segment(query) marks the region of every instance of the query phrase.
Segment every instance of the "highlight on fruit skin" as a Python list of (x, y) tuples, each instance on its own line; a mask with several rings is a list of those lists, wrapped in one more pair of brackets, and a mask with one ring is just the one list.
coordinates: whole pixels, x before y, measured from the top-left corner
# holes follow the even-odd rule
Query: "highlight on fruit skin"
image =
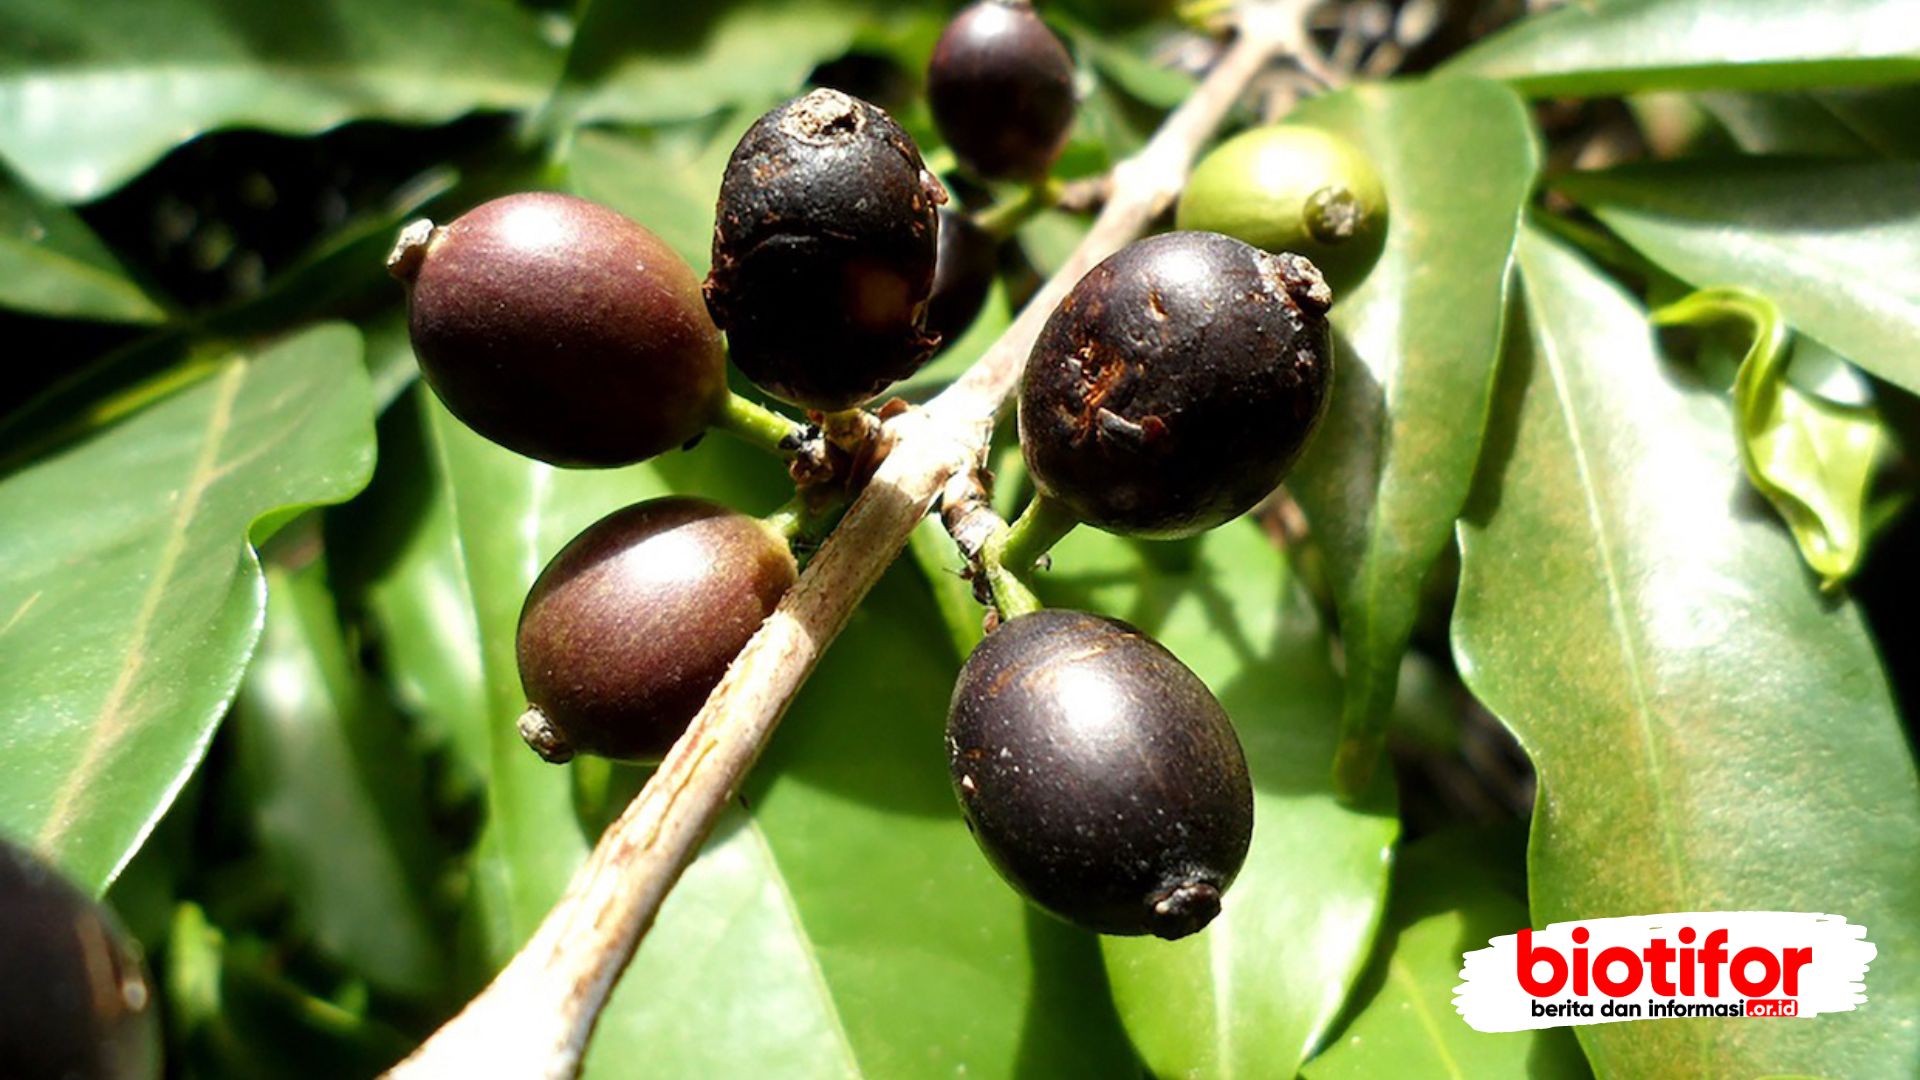
[(1066, 143), (1075, 116), (1074, 64), (1066, 48), (1025, 0), (979, 0), (952, 18), (936, 45), (927, 72), (928, 99), (937, 127), (959, 160), (981, 176), (994, 179), (1032, 180), (1046, 173)]
[(734, 365), (766, 393), (807, 409), (834, 411), (860, 406), (921, 367), (936, 343), (923, 324), (938, 257), (936, 211), (948, 198), (909, 136), (882, 108), (824, 87), (789, 101), (757, 119), (734, 148), (721, 183), (706, 298), (714, 319), (725, 331)]
[(1218, 233), (1174, 232), (1135, 242), (1096, 266), (1064, 298), (1039, 335), (1026, 366), (1019, 395), (1018, 424), (1023, 454), (1037, 489), (1094, 526), (1125, 535), (1167, 539), (1198, 534), (1247, 511), (1279, 485), (1305, 448), (1324, 415), (1333, 384), (1333, 343), (1325, 316), (1333, 296), (1310, 261), (1292, 254), (1273, 255)]
[(726, 393), (724, 343), (706, 308), (697, 274), (663, 240), (639, 224), (596, 203), (563, 194), (525, 193), (493, 199), (440, 228), (418, 221), (404, 230), (387, 266), (408, 287), (410, 336), (426, 382), (454, 415), (484, 437), (522, 454), (561, 466), (608, 467), (636, 463), (699, 437)]
[(156, 996), (158, 989), (146, 972), (138, 947), (116, 917), (103, 905), (89, 897), (32, 854), (0, 838), (0, 977), (0, 1072), (11, 1078), (68, 1077), (84, 1080), (151, 1080), (161, 1075), (161, 1043)]
[(1252, 789), (1242, 749), (1226, 713), (1202, 681), (1165, 648), (1125, 622), (1077, 611), (1046, 609), (1011, 619), (985, 638), (966, 661), (952, 695), (946, 734), (951, 778), (965, 818), (978, 844), (1001, 875), (1030, 901), (1068, 921), (1103, 934), (1178, 938), (1198, 931), (1213, 919), (1249, 848), (1253, 824)]
[(1340, 135), (1303, 124), (1282, 123), (1252, 129), (1222, 143), (1196, 164), (1177, 208), (1177, 228), (1223, 233), (1273, 253), (1290, 252), (1310, 258), (1337, 294), (1346, 294), (1364, 279), (1384, 249), (1390, 216), (1385, 184), (1364, 151)]
[(634, 761), (658, 761), (681, 735), (736, 656), (797, 579), (797, 567), (784, 539), (761, 520), (696, 497), (666, 497), (634, 504), (606, 516), (568, 543), (543, 569), (524, 602), (515, 647), (528, 707), (519, 730), (535, 751), (556, 764), (581, 753)]

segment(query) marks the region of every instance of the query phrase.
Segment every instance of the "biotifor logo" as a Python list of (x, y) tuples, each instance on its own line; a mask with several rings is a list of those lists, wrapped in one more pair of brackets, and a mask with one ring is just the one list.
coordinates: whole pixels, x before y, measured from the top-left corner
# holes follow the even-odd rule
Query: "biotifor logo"
[(1877, 951), (1865, 938), (1865, 929), (1834, 915), (1785, 912), (1696, 912), (1565, 922), (1492, 939), (1488, 948), (1466, 953), (1454, 1005), (1465, 1021), (1477, 1030), (1495, 1032), (1673, 1017), (1804, 1018), (1854, 1009), (1866, 1001), (1864, 976)]

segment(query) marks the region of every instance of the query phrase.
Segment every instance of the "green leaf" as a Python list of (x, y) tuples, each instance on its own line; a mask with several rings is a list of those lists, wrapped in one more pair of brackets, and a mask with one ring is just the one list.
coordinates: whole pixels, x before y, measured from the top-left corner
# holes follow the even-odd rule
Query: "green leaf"
[(731, 112), (715, 119), (654, 129), (582, 131), (577, 138), (570, 162), (570, 185), (577, 194), (616, 209), (662, 237), (702, 275), (709, 266), (718, 187), (733, 146), (756, 116)]
[(306, 135), (358, 118), (437, 123), (476, 110), (522, 110), (545, 100), (558, 75), (559, 53), (541, 39), (534, 18), (510, 0), (296, 0), (268, 5), (167, 0), (103, 0), (82, 5), (60, 0), (14, 0), (0, 19), (0, 150), (38, 187), (62, 201), (84, 201), (114, 190), (182, 142), (208, 130), (242, 126)]
[(850, 0), (729, 0), (700, 4), (656, 4), (593, 0), (581, 20), (567, 67), (563, 109), (577, 122), (654, 123), (695, 118), (743, 106), (755, 113), (799, 92), (814, 66), (843, 54), (878, 19), (902, 17), (888, 6)]
[[(1453, 630), (1454, 651), (1468, 686), (1516, 735), (1534, 763), (1539, 785), (1529, 856), (1532, 923), (1681, 911), (1780, 910), (1840, 913), (1868, 928), (1883, 957), (1920, 951), (1920, 795), (1910, 748), (1861, 616), (1851, 603), (1818, 594), (1777, 525), (1747, 510), (1724, 402), (1716, 392), (1674, 380), (1655, 353), (1643, 309), (1581, 259), (1542, 233), (1527, 231), (1519, 247), (1526, 299), (1506, 353), (1485, 466), (1461, 531), (1463, 571)], [(1801, 1073), (1847, 1077), (1906, 1076), (1920, 1056), (1920, 973), (1910, 966), (1876, 964), (1870, 1006), (1809, 1024), (1728, 1024), (1710, 1020), (1598, 1025), (1577, 1030), (1600, 1075)]]
[[(782, 1075), (1011, 1076), (1025, 1067), (1047, 1076), (1074, 1073), (1083, 1062), (1103, 1076), (1128, 1070), (1129, 1052), (1099, 986), (1098, 950), (1089, 939), (1032, 915), (979, 856), (958, 814), (944, 766), (941, 730), (958, 660), (931, 601), (910, 567), (898, 567), (862, 606), (813, 676), (742, 792), (752, 814), (732, 812), (672, 894), (599, 1024), (589, 1063), (596, 1075), (627, 1075), (639, 1059), (660, 1076), (734, 1075), (779, 1060)], [(496, 965), (521, 943), (557, 896), (593, 838), (573, 810), (581, 766), (548, 766), (521, 743), (512, 723), (523, 706), (512, 644), (520, 605), (536, 571), (577, 531), (618, 505), (671, 491), (701, 494), (756, 513), (778, 506), (788, 485), (778, 463), (721, 436), (630, 470), (563, 472), (511, 455), (463, 429), (435, 405), (432, 420), (478, 621), (489, 696), (488, 831), (475, 865), (482, 921)], [(622, 768), (613, 787), (635, 779)]]
[(136, 849), (200, 760), (258, 638), (265, 597), (257, 560), (250, 545), (294, 508), (347, 498), (366, 482), (374, 456), (369, 401), (358, 336), (348, 326), (332, 325), (307, 331), (253, 357), (230, 356), (209, 379), (167, 398), (110, 429), (11, 474), (0, 488), (0, 640), (9, 662), (0, 672), (0, 697), (16, 704), (0, 726), (0, 831), (28, 838), (83, 884), (102, 890)]
[(1865, 548), (1865, 504), (1875, 465), (1889, 439), (1873, 407), (1837, 405), (1800, 390), (1786, 379), (1792, 337), (1775, 305), (1765, 298), (1745, 290), (1715, 289), (1698, 292), (1652, 313), (1653, 322), (1662, 325), (1699, 325), (1731, 319), (1746, 323), (1754, 340), (1740, 364), (1733, 386), (1735, 435), (1748, 479), (1785, 519), (1807, 564), (1821, 576), (1823, 588), (1834, 589), (1857, 569)]
[(1325, 551), (1347, 663), (1347, 695), (1339, 770), (1344, 785), (1361, 789), (1376, 762), (1405, 649), (1420, 607), (1422, 581), (1452, 539), (1453, 525), (1467, 499), (1480, 446), (1505, 317), (1514, 239), (1539, 161), (1523, 104), (1506, 88), (1484, 81), (1447, 79), (1401, 85), (1364, 87), (1310, 101), (1296, 117), (1351, 139), (1365, 150), (1384, 178), (1390, 206), (1386, 249), (1354, 294), (1336, 298), (1332, 319), (1337, 336), (1335, 389), (1330, 415), (1289, 482)]
[(46, 315), (116, 322), (155, 323), (167, 318), (162, 306), (129, 277), (128, 272), (83, 221), (69, 211), (33, 193), (4, 163), (0, 163), (0, 306)]
[(1049, 604), (1093, 610), (1128, 620), (1162, 641), (1210, 685), (1235, 721), (1256, 787), (1254, 845), (1219, 918), (1201, 933), (1177, 942), (1132, 938), (1102, 938), (1114, 999), (1136, 1048), (1154, 1075), (1190, 1077), (1288, 1075), (1327, 1031), (1364, 962), (1382, 911), (1391, 852), (1399, 831), (1391, 788), (1383, 779), (1358, 806), (1344, 805), (1333, 792), (1326, 764), (1336, 740), (1341, 684), (1331, 668), (1325, 632), (1278, 549), (1244, 520), (1222, 527), (1189, 544), (1145, 544), (1081, 528), (1054, 549), (1053, 572), (1038, 576), (1038, 592)]
[(1493, 1034), (1477, 1032), (1460, 1019), (1452, 1004), (1466, 950), (1484, 947), (1491, 938), (1529, 925), (1524, 897), (1501, 886), (1506, 867), (1489, 865), (1486, 835), (1466, 831), (1435, 835), (1403, 849), (1396, 865), (1393, 903), (1374, 958), (1356, 996), (1353, 1015), (1328, 1046), (1301, 1071), (1306, 1080), (1362, 1080), (1379, 1076), (1503, 1078), (1585, 1077), (1591, 1075), (1572, 1032), (1562, 1029)]
[(1797, 0), (1608, 0), (1570, 4), (1526, 19), (1457, 55), (1445, 69), (1506, 80), (1530, 96), (1596, 96), (1652, 89), (1776, 89), (1905, 81), (1920, 77), (1920, 24), (1906, 0), (1833, 0), (1813, 5)]
[(1670, 162), (1564, 177), (1559, 186), (1655, 263), (1697, 287), (1740, 286), (1770, 297), (1796, 329), (1813, 336), (1871, 372), (1920, 393), (1920, 163), (1745, 159)]
[(235, 703), (235, 742), (253, 807), (255, 833), (278, 871), (299, 917), (322, 952), (384, 989), (431, 1001), (442, 992), (445, 960), (428, 902), (440, 856), (430, 835), (422, 773), (403, 726), (356, 666), (337, 615), (323, 564), (315, 563), (296, 571), (269, 565), (267, 610), (261, 642)]
[(1920, 134), (1910, 120), (1920, 106), (1920, 86), (1893, 87), (1759, 93), (1709, 93), (1698, 95), (1698, 102), (1722, 124), (1742, 151), (1753, 154), (1912, 158), (1920, 155)]

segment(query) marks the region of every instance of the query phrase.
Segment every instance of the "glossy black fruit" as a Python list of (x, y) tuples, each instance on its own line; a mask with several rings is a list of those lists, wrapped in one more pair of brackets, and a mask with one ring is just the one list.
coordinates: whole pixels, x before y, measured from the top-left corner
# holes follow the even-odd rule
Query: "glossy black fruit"
[(940, 338), (940, 347), (951, 345), (971, 326), (984, 305), (996, 275), (998, 243), (993, 235), (977, 225), (965, 214), (942, 208), (939, 213), (938, 257), (934, 282), (926, 316), (926, 329)]
[(410, 285), (410, 332), (426, 381), (455, 415), (482, 435), (520, 453), (559, 465), (604, 467), (633, 463), (684, 444), (702, 432), (726, 388), (724, 346), (702, 300), (697, 274), (655, 234), (610, 209), (569, 195), (534, 193), (503, 197), (479, 206), (443, 228), (409, 227), (389, 261), (391, 271)]
[(0, 1075), (23, 1078), (70, 1078), (80, 1080), (145, 1080), (160, 1075), (161, 1054), (154, 986), (145, 971), (138, 950), (112, 913), (60, 877), (54, 870), (15, 845), (0, 840)]
[(1252, 832), (1252, 791), (1242, 751), (1226, 713), (1201, 680), (1163, 647), (1126, 623), (1081, 612), (1051, 609), (1013, 618), (983, 640), (964, 665), (951, 701), (947, 730), (951, 776), (968, 823), (981, 847), (1003, 876), (1034, 903), (1076, 924), (1102, 933), (1177, 938), (1200, 930), (1218, 913), (1222, 896), (1244, 861)]
[(994, 178), (1028, 179), (1045, 174), (1065, 143), (1074, 115), (1073, 62), (1065, 47), (1024, 0), (982, 0), (963, 10), (951, 21), (937, 43), (929, 65), (927, 86), (930, 105), (938, 128), (959, 159), (981, 175)]
[(947, 196), (908, 136), (883, 110), (838, 91), (819, 88), (760, 117), (736, 145), (722, 181), (706, 296), (714, 318), (726, 332), (733, 361), (757, 386), (784, 400), (812, 409), (833, 410), (855, 407), (919, 368), (935, 342), (924, 329), (925, 306), (931, 291), (936, 259), (936, 212)]
[(783, 539), (760, 520), (698, 498), (670, 497), (635, 504), (602, 518), (565, 546), (539, 575), (522, 609), (517, 638), (518, 665), (530, 707), (520, 732), (541, 756), (558, 763), (580, 752), (627, 760), (658, 760), (684, 730), (735, 657), (797, 578), (796, 565)]
[(1232, 238), (1212, 233), (1176, 232), (1139, 241), (1110, 257), (1087, 274), (1059, 305), (1038, 338), (1025, 370), (1019, 404), (1019, 429), (1024, 455), (1038, 489), (1068, 507), (1084, 521), (1119, 534), (1174, 538), (1204, 531), (1246, 511), (1279, 484), (1316, 430), (1328, 401), (1333, 375), (1333, 351), (1325, 314), (1332, 296), (1312, 264), (1301, 256), (1268, 254)]

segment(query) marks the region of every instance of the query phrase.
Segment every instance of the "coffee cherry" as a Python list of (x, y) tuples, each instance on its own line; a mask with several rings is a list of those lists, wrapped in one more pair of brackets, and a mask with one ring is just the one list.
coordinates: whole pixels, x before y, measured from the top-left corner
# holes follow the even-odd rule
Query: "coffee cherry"
[(1081, 612), (1051, 609), (1015, 617), (986, 638), (965, 662), (953, 695), (946, 730), (951, 776), (968, 825), (990, 861), (1019, 892), (1059, 917), (1100, 933), (1178, 938), (1202, 929), (1219, 911), (1221, 897), (1244, 862), (1252, 833), (1252, 790), (1241, 747), (1225, 712), (1202, 681), (1166, 649), (1126, 623)]
[(546, 759), (561, 763), (579, 752), (630, 760), (658, 760), (683, 732), (731, 663), (796, 579), (796, 565), (783, 539), (761, 521), (699, 498), (669, 497), (638, 503), (608, 515), (577, 536), (550, 561), (531, 588), (518, 624), (517, 653), (521, 681), (531, 707), (521, 721), (521, 735)]
[(1293, 252), (1311, 259), (1337, 294), (1344, 294), (1363, 279), (1384, 248), (1387, 220), (1385, 185), (1366, 156), (1348, 140), (1314, 127), (1281, 124), (1254, 129), (1229, 140), (1207, 155), (1193, 171), (1177, 211), (1178, 228), (1220, 232), (1272, 252)]
[(1083, 277), (1049, 318), (1027, 362), (1019, 400), (1019, 432), (1024, 455), (1037, 488), (1088, 523), (1117, 533), (1159, 538), (1194, 535), (1245, 512), (1280, 483), (1314, 432), (1327, 404), (1334, 358), (1325, 314), (1332, 297), (1311, 262), (1298, 256), (1269, 254), (1220, 234), (1183, 232), (1147, 238), (1111, 256)]
[(828, 411), (859, 405), (919, 368), (935, 344), (922, 323), (936, 261), (936, 209), (947, 197), (909, 137), (883, 110), (837, 91), (819, 88), (760, 117), (737, 144), (722, 180), (706, 296), (716, 322), (726, 331), (733, 361), (749, 379), (771, 394), (806, 408)]
[(113, 914), (24, 850), (0, 840), (0, 976), (0, 1072), (9, 1077), (90, 1080), (144, 1080), (160, 1076), (160, 1045), (154, 986), (144, 969), (138, 949)]
[(652, 232), (605, 207), (563, 194), (535, 193), (495, 198), (437, 230), (424, 221), (408, 228), (389, 260), (389, 269), (410, 287), (410, 334), (426, 381), (454, 415), (484, 436), (515, 451), (556, 465), (602, 467), (633, 463), (681, 445), (700, 434), (725, 391), (724, 345), (706, 310), (694, 271)]
[(967, 215), (942, 208), (939, 213), (938, 257), (933, 287), (926, 314), (926, 329), (940, 338), (940, 347), (951, 345), (972, 325), (985, 303), (997, 272), (997, 242), (994, 236), (974, 223)]
[(1045, 174), (1064, 145), (1074, 117), (1073, 63), (1067, 49), (1024, 0), (981, 0), (960, 12), (948, 25), (932, 53), (927, 80), (929, 102), (937, 127), (961, 162), (985, 177), (1028, 180)]

